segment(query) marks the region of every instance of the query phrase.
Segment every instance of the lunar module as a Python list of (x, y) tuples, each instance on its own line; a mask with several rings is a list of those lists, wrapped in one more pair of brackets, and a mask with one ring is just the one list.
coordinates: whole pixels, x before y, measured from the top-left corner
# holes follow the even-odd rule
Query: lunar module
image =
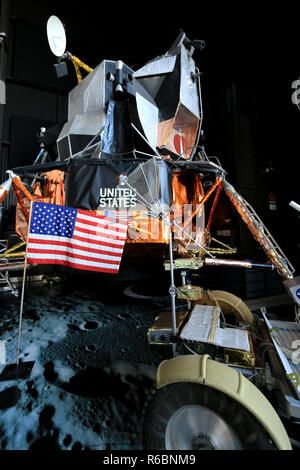
[[(43, 129), (40, 136), (41, 151), (33, 165), (8, 170), (9, 179), (1, 186), (1, 201), (12, 187), (18, 201), (16, 213), (16, 231), (25, 247), (32, 200), (84, 210), (99, 214), (119, 212), (127, 221), (127, 236), (120, 269), (127, 263), (141, 263), (144, 268), (150, 261), (158, 260), (170, 277), (171, 311), (159, 315), (148, 333), (149, 344), (171, 345), (174, 357), (158, 366), (156, 386), (149, 398), (143, 419), (144, 445), (146, 449), (189, 450), (291, 449), (291, 442), (281, 419), (300, 422), (300, 386), (297, 353), (288, 339), (292, 337), (295, 345), (299, 343), (299, 280), (292, 265), (253, 208), (227, 180), (227, 173), (218, 160), (208, 156), (201, 142), (203, 113), (200, 74), (193, 58), (194, 52), (205, 47), (204, 41), (189, 39), (182, 31), (168, 51), (135, 71), (121, 61), (103, 60), (94, 70), (66, 50), (66, 39), (62, 25), (57, 17), (50, 17), (47, 27), (49, 44), (57, 59), (55, 66), (58, 77), (66, 73), (66, 61), (72, 61), (79, 84), (69, 93), (67, 122), (61, 127), (55, 140), (56, 149), (55, 156), (50, 150), (48, 130)], [(277, 270), (295, 305), (296, 322), (269, 322), (265, 308), (255, 316), (242, 300), (227, 292), (207, 290), (199, 286), (193, 286), (190, 278), (204, 266), (221, 266)], [(245, 223), (267, 257), (265, 264), (227, 258), (236, 254), (236, 250), (212, 237), (212, 228), (221, 193), (227, 196), (232, 207)], [(19, 260), (20, 252), (4, 247), (1, 256), (2, 275), (23, 262)], [(276, 398), (276, 405), (271, 405), (264, 393), (273, 391)], [(182, 281), (180, 286), (175, 286), (175, 275), (178, 271)], [(178, 310), (177, 300), (186, 301), (186, 308)]]

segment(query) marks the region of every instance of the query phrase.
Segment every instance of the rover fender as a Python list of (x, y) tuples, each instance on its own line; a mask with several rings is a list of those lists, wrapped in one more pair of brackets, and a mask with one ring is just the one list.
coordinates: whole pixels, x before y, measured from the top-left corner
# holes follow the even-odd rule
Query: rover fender
[(159, 366), (157, 372), (157, 380), (156, 385), (158, 389), (165, 387), (172, 384), (185, 382), (198, 383), (217, 390), (227, 395), (237, 401), (251, 413), (261, 424), (267, 432), (279, 450), (292, 450), (291, 444), (286, 431), (277, 413), (273, 407), (263, 394), (247, 379), (239, 372), (225, 365), (211, 360), (209, 356), (194, 356), (181, 356), (162, 362)]
[(214, 305), (217, 303), (225, 314), (231, 312), (235, 312), (237, 320), (244, 322), (252, 326), (254, 319), (252, 313), (248, 307), (243, 300), (236, 296), (228, 292), (224, 291), (208, 291), (200, 300), (196, 301), (196, 304), (202, 304), (206, 303), (209, 305)]

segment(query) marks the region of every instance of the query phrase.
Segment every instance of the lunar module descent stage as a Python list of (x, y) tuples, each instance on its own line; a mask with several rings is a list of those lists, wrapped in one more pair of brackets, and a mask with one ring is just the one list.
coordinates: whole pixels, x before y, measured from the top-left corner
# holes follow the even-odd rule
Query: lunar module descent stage
[[(16, 231), (25, 246), (28, 229), (30, 202), (37, 201), (100, 213), (123, 212), (127, 216), (128, 232), (122, 262), (143, 260), (145, 267), (150, 259), (158, 259), (170, 276), (171, 312), (161, 313), (148, 333), (149, 344), (172, 345), (173, 358), (159, 365), (156, 388), (146, 407), (143, 432), (145, 449), (191, 450), (212, 449), (291, 449), (290, 440), (277, 413), (263, 394), (264, 390), (275, 391), (278, 398), (278, 414), (295, 421), (300, 421), (300, 394), (299, 371), (291, 359), (292, 352), (285, 344), (287, 331), (299, 340), (299, 278), (294, 276), (295, 270), (255, 211), (227, 180), (227, 174), (217, 159), (208, 157), (201, 143), (201, 132), (203, 116), (200, 75), (193, 58), (194, 49), (203, 50), (205, 41), (191, 40), (182, 32), (166, 53), (135, 72), (121, 61), (104, 60), (93, 70), (66, 50), (66, 41), (62, 25), (56, 17), (50, 17), (47, 30), (50, 47), (59, 60), (55, 66), (58, 77), (66, 73), (65, 59), (73, 62), (79, 84), (69, 93), (68, 120), (60, 130), (56, 140), (57, 158), (49, 150), (49, 133), (43, 131), (40, 137), (41, 151), (33, 165), (9, 170), (9, 178), (1, 187), (1, 200), (5, 198), (11, 186), (18, 201), (16, 216)], [(296, 318), (295, 323), (279, 322), (271, 325), (264, 311), (256, 318), (242, 300), (227, 292), (206, 290), (190, 283), (189, 278), (204, 266), (224, 266), (251, 269), (276, 269), (295, 304)], [(235, 254), (235, 250), (212, 237), (211, 231), (221, 192), (227, 195), (231, 203), (265, 253), (268, 261), (264, 264), (221, 257)], [(6, 277), (11, 265), (23, 267), (19, 252), (4, 245), (0, 259), (1, 275)], [(175, 287), (175, 271), (181, 273), (182, 285)], [(176, 300), (186, 301), (186, 308), (179, 311)], [(233, 313), (234, 321), (229, 320)]]

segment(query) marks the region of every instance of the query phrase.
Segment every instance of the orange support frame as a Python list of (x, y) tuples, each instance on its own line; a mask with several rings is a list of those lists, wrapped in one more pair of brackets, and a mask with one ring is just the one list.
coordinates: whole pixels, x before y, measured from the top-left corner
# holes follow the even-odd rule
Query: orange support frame
[(191, 220), (195, 217), (202, 207), (207, 201), (217, 188), (221, 186), (221, 190), (222, 188), (223, 179), (217, 178), (215, 183), (210, 189), (204, 196), (202, 200), (199, 202), (198, 206), (193, 213), (183, 225), (182, 229), (183, 228), (184, 229)]
[(23, 192), (24, 196), (28, 198), (31, 202), (36, 200), (34, 198), (23, 184), (20, 177), (16, 176), (12, 179), (12, 184), (15, 195), (24, 215), (27, 222), (29, 222), (29, 213), (25, 205), (21, 192)]
[(219, 184), (215, 197), (213, 205), (211, 210), (210, 215), (205, 231), (205, 233), (208, 233), (210, 229), (214, 215), (215, 211), (219, 198), (221, 192), (223, 188), (223, 184), (222, 180)]

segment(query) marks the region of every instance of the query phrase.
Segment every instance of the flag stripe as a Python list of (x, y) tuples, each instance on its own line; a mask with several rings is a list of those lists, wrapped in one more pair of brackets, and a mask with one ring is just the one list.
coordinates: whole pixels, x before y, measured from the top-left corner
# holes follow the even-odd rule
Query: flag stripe
[[(93, 240), (101, 242), (101, 246), (105, 246), (115, 248), (123, 247), (121, 248), (123, 249), (124, 244), (124, 240), (114, 240), (113, 242), (107, 241), (108, 240), (102, 237), (93, 236)], [(76, 240), (84, 242), (88, 242), (90, 240), (89, 238), (80, 236), (76, 234), (74, 234), (72, 238), (72, 240)]]
[(116, 223), (100, 220), (91, 220), (90, 221), (91, 217), (85, 216), (84, 218), (77, 215), (77, 221), (76, 225), (83, 226), (89, 226), (92, 228), (97, 227), (101, 229), (109, 230), (110, 229), (116, 232), (125, 233), (126, 233), (127, 229), (127, 227), (126, 223)]
[(99, 220), (110, 221), (114, 222), (118, 221), (121, 215), (121, 213), (119, 212), (112, 212), (106, 215), (102, 214), (93, 213), (93, 212), (80, 209), (78, 209), (77, 212), (78, 215), (82, 215), (84, 217), (88, 217), (92, 220)]
[[(65, 253), (61, 254), (43, 253), (34, 253), (30, 254), (30, 259), (35, 260), (37, 259), (42, 260), (48, 260), (50, 259), (54, 261), (61, 259), (68, 261), (68, 260), (72, 262), (76, 262), (76, 258), (74, 258), (71, 254)], [(111, 264), (114, 269), (116, 268), (115, 264), (113, 261), (109, 261), (105, 262), (105, 260), (99, 259), (97, 261), (93, 261), (89, 260), (88, 259), (84, 260), (80, 258), (80, 264), (87, 266), (95, 266), (102, 267), (100, 266), (106, 267)]]
[(119, 247), (118, 248), (106, 246), (102, 243), (101, 245), (101, 249), (99, 249), (99, 244), (90, 243), (73, 239), (71, 243), (69, 238), (57, 237), (55, 238), (62, 238), (57, 240), (45, 240), (44, 238), (40, 239), (36, 237), (36, 238), (29, 238), (30, 245), (30, 249), (43, 245), (62, 246), (74, 246), (74, 248), (78, 248), (82, 247), (86, 248), (86, 251), (97, 253), (101, 254), (103, 252), (104, 254), (108, 252), (119, 254), (121, 255), (123, 253), (123, 249)]
[[(39, 244), (32, 244), (31, 247), (30, 253), (46, 253), (50, 254), (63, 252), (76, 255), (76, 254), (81, 255), (85, 252), (86, 257), (98, 261), (103, 259), (112, 260), (120, 262), (121, 258), (121, 254), (109, 254), (105, 252), (96, 253), (96, 252), (78, 248), (79, 247), (73, 247), (71, 243), (67, 246), (63, 246), (57, 245), (53, 248), (53, 246), (49, 246), (45, 245), (42, 249)], [(96, 255), (102, 255), (101, 256)]]
[[(29, 242), (39, 240), (41, 244), (43, 240), (58, 241), (60, 240), (64, 241), (68, 241), (72, 240), (72, 242), (77, 241), (84, 243), (93, 244), (97, 245), (97, 243), (93, 243), (93, 241), (97, 242), (101, 242), (101, 246), (105, 246), (123, 251), (124, 240), (114, 240), (113, 242), (109, 242), (107, 237), (101, 237), (93, 236), (92, 243), (91, 242), (91, 238), (80, 236), (76, 234), (73, 235), (72, 239), (66, 237), (50, 235), (46, 236), (37, 234), (31, 234), (33, 235), (29, 238)], [(98, 243), (98, 247), (99, 245), (100, 243)]]
[(117, 274), (119, 269), (115, 267), (111, 268), (102, 266), (101, 267), (93, 265), (89, 266), (90, 265), (84, 265), (79, 263), (75, 263), (69, 260), (59, 258), (59, 259), (46, 258), (44, 259), (29, 259), (28, 257), (28, 262), (32, 264), (57, 264), (67, 266), (72, 268), (85, 270), (99, 272)]
[(98, 263), (100, 260), (104, 263), (115, 264), (119, 264), (122, 257), (113, 257), (106, 254), (100, 257), (102, 258), (87, 255), (82, 255), (82, 250), (78, 250), (70, 248), (66, 250), (62, 247), (57, 247), (58, 249), (50, 249), (52, 250), (45, 249), (41, 249), (31, 248), (30, 255), (32, 258), (36, 255), (40, 256), (43, 255), (47, 255), (47, 257), (55, 255), (59, 255), (64, 256), (71, 258), (77, 259), (94, 262)]
[(109, 230), (102, 229), (102, 228), (98, 230), (93, 230), (89, 228), (84, 228), (87, 226), (84, 224), (79, 223), (77, 224), (76, 222), (76, 227), (74, 231), (74, 233), (78, 232), (88, 234), (94, 236), (92, 235), (107, 237), (108, 235), (110, 239), (115, 240), (123, 240), (126, 236), (126, 232), (121, 232), (123, 233), (116, 232)]

